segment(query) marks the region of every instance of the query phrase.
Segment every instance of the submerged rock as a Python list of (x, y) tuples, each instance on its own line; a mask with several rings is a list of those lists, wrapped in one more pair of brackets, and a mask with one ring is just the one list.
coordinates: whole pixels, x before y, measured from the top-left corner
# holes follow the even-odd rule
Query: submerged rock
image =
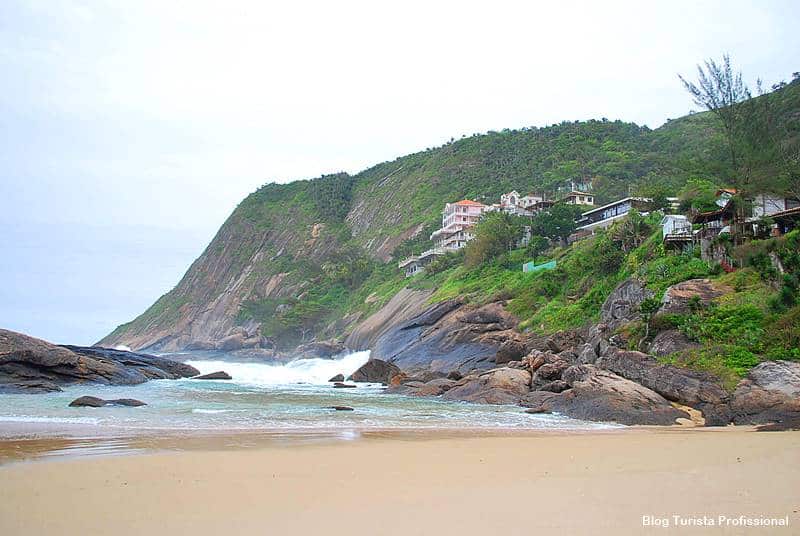
[(354, 407), (344, 406), (330, 406), (325, 409), (331, 409), (337, 411), (354, 411)]
[(231, 380), (232, 378), (227, 372), (221, 371), (218, 371), (210, 373), (196, 376), (191, 379), (197, 380)]
[(333, 386), (333, 388), (356, 388), (357, 386), (353, 384), (348, 384), (341, 382), (335, 382)]
[(135, 399), (117, 399), (105, 400), (97, 397), (89, 396), (82, 396), (72, 401), (69, 405), (71, 407), (92, 407), (117, 406), (140, 407), (148, 404)]

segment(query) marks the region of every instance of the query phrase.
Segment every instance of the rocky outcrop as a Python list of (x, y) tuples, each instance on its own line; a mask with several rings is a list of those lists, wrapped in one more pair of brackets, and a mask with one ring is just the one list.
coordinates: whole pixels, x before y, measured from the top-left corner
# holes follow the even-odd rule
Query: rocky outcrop
[(531, 374), (525, 370), (506, 368), (500, 368), (485, 372), (476, 376), (468, 376), (456, 382), (443, 394), (443, 398), (451, 400), (457, 400), (489, 404), (516, 404), (530, 391)]
[(116, 406), (138, 407), (148, 405), (141, 401), (134, 399), (118, 399), (106, 400), (91, 396), (83, 396), (72, 401), (69, 405), (71, 407), (93, 407)]
[(200, 380), (230, 380), (232, 379), (231, 375), (224, 371), (218, 371), (214, 372), (201, 375), (195, 376), (191, 379)]
[(379, 359), (371, 359), (353, 372), (348, 379), (355, 382), (362, 382), (381, 383), (388, 384), (392, 377), (400, 373), (400, 369), (395, 365)]
[(732, 407), (734, 423), (739, 424), (787, 423), (800, 421), (800, 362), (773, 361), (762, 363), (750, 370), (746, 378), (739, 383), (733, 395)]
[(662, 306), (658, 313), (685, 314), (691, 312), (693, 307), (706, 307), (715, 299), (733, 290), (708, 279), (692, 279), (670, 286), (666, 291), (662, 299)]
[(707, 374), (673, 366), (661, 364), (652, 356), (634, 351), (625, 351), (617, 349), (609, 352), (597, 361), (598, 366), (652, 390), (669, 400), (700, 410), (703, 414), (707, 425), (726, 425), (731, 421), (730, 405), (730, 396), (715, 377)]
[(581, 420), (615, 422), (623, 424), (668, 425), (675, 424), (677, 418), (689, 418), (688, 414), (675, 408), (664, 398), (650, 389), (593, 365), (575, 365), (565, 371), (562, 380), (570, 388), (559, 392), (534, 391), (522, 400), (522, 405), (529, 407), (536, 413), (545, 412), (557, 412)]
[(346, 380), (345, 379), (344, 375), (340, 373), (334, 376), (327, 381), (330, 382), (343, 382)]
[(32, 337), (6, 330), (0, 330), (0, 392), (6, 393), (13, 392), (30, 393), (60, 390), (62, 385), (90, 382), (118, 385), (133, 385), (153, 379), (173, 379), (198, 375), (199, 371), (188, 365), (167, 359), (149, 355), (94, 347), (88, 348), (71, 346), (60, 347)]
[(681, 332), (673, 329), (660, 332), (653, 339), (650, 343), (648, 349), (650, 353), (656, 356), (666, 356), (678, 352), (682, 352), (698, 348), (702, 346), (697, 343), (690, 340)]
[(518, 322), (513, 316), (506, 312), (501, 303), (492, 303), (479, 307), (467, 306), (457, 299), (428, 305), (429, 292), (404, 290), (397, 294), (387, 305), (356, 328), (346, 341), (348, 347), (357, 350), (370, 349), (374, 358), (393, 363), (411, 376), (427, 371), (447, 373), (455, 370), (463, 374), (473, 369), (484, 370), (492, 368), (501, 348), (500, 361), (520, 356), (520, 349), (524, 350), (527, 338), (514, 330)]
[(620, 283), (612, 292), (603, 304), (601, 308), (601, 322), (605, 323), (613, 328), (628, 322), (640, 319), (639, 307), (644, 300), (653, 296), (652, 290), (646, 289), (643, 281), (634, 278), (630, 278)]

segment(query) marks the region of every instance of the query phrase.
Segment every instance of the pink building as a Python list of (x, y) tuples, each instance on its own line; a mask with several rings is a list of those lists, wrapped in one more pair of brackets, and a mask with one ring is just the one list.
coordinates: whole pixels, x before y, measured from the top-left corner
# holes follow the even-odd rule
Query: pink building
[(436, 231), (431, 235), (431, 239), (434, 243), (435, 247), (450, 251), (458, 250), (464, 247), (468, 241), (475, 237), (471, 232), (471, 228), (477, 223), (481, 216), (489, 207), (481, 203), (470, 200), (463, 200), (455, 203), (447, 203), (442, 213), (442, 228)]

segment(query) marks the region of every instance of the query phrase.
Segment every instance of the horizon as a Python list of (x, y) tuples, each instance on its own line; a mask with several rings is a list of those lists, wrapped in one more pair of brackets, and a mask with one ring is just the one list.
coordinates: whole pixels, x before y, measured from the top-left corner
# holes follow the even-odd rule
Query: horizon
[(697, 64), (728, 52), (751, 86), (759, 76), (769, 85), (791, 77), (800, 40), (794, 29), (800, 6), (790, 1), (652, 5), (623, 2), (610, 6), (576, 2), (554, 6), (530, 6), (504, 2), (487, 11), (472, 3), (411, 4), (399, 10), (360, 3), (268, 6), (243, 1), (223, 7), (213, 2), (192, 3), (192, 8), (148, 2), (122, 6), (101, 0), (75, 1), (53, 7), (14, 1), (0, 7), (0, 61), (8, 86), (0, 100), (5, 133), (0, 156), (6, 164), (0, 191), (0, 222), (6, 238), (0, 276), (11, 282), (0, 294), (0, 325), (58, 342), (90, 344), (143, 311), (178, 282), (241, 200), (265, 184), (294, 182), (344, 170), (352, 175), (381, 163), (479, 134), (606, 118), (655, 129), (696, 109), (676, 75), (694, 76)]

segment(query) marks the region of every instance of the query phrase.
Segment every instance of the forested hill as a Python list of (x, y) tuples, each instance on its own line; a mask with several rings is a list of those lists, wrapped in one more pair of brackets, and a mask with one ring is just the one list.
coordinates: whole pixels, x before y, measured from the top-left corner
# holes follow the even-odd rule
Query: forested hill
[[(100, 343), (169, 350), (210, 345), (232, 337), (251, 341), (260, 336), (275, 338), (279, 346), (289, 346), (321, 334), (336, 335), (390, 298), (403, 284), (392, 260), (429, 247), (428, 236), (438, 223), (443, 203), (464, 198), (495, 202), (504, 191), (551, 192), (569, 180), (589, 181), (600, 204), (631, 193), (676, 192), (690, 178), (702, 178), (725, 185), (730, 177), (723, 140), (713, 115), (703, 113), (672, 120), (655, 130), (620, 121), (596, 120), (475, 135), (375, 166), (353, 176), (342, 173), (283, 185), (267, 184), (243, 200), (177, 286), (135, 320), (116, 329)], [(781, 117), (796, 120), (800, 109), (800, 84), (795, 82), (763, 98), (774, 99)]]

